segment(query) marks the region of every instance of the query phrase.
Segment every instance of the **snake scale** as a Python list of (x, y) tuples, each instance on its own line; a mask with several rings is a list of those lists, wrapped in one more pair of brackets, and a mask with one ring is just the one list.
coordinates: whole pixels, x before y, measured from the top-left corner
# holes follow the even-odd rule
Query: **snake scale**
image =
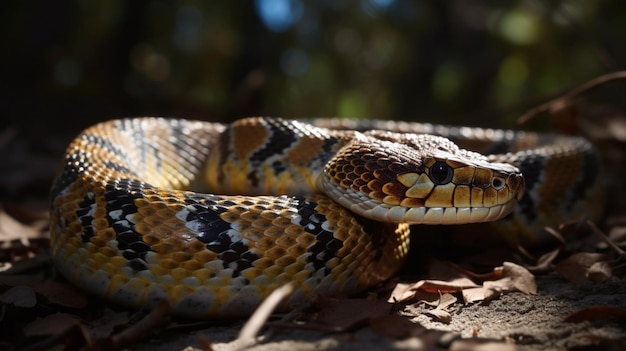
[[(289, 308), (318, 295), (354, 293), (386, 280), (402, 266), (407, 255), (410, 231), (419, 236), (420, 224), (461, 224), (503, 219), (502, 235), (532, 237), (537, 228), (586, 214), (600, 182), (598, 152), (583, 138), (508, 131), (399, 122), (323, 119), (304, 122), (265, 117), (244, 118), (228, 125), (188, 120), (144, 117), (103, 122), (87, 129), (71, 142), (51, 191), (51, 247), (54, 264), (63, 276), (79, 287), (117, 303), (135, 308), (148, 308), (163, 299), (168, 301), (174, 314), (198, 318), (249, 315), (274, 289), (290, 282), (295, 289), (280, 307)], [(488, 156), (460, 148), (457, 144), (468, 145)]]

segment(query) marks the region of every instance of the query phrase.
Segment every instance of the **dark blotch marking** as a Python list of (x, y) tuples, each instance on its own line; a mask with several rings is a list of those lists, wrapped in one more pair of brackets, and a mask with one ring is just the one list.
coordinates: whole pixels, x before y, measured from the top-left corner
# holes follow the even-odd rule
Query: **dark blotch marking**
[[(105, 194), (107, 217), (110, 226), (115, 230), (118, 247), (122, 252), (122, 256), (126, 258), (130, 267), (137, 271), (148, 269), (145, 257), (147, 252), (152, 251), (149, 245), (143, 241), (142, 235), (136, 232), (133, 224), (126, 219), (128, 215), (135, 214), (138, 210), (135, 204), (135, 200), (143, 196), (143, 190), (151, 186), (137, 180), (131, 179), (118, 179), (107, 184)], [(114, 219), (111, 215), (111, 211), (121, 211), (121, 214)]]
[(320, 269), (324, 269), (324, 274), (330, 274), (330, 269), (325, 265), (329, 260), (336, 256), (337, 252), (343, 245), (342, 241), (334, 237), (333, 233), (323, 229), (322, 224), (328, 219), (322, 214), (315, 211), (317, 203), (301, 197), (293, 198), (298, 200), (297, 210), (301, 220), (298, 224), (302, 226), (306, 232), (310, 233), (316, 236), (316, 242), (308, 247), (308, 252), (311, 253), (309, 260), (313, 265), (316, 271)]
[[(224, 269), (233, 269), (233, 277), (239, 276), (243, 270), (251, 267), (253, 262), (260, 258), (257, 254), (249, 250), (248, 246), (241, 241), (233, 241), (231, 237), (228, 233), (232, 228), (230, 224), (221, 218), (220, 214), (228, 210), (227, 204), (218, 205), (212, 199), (200, 194), (187, 196), (185, 200), (188, 212), (185, 221), (194, 221), (197, 226), (198, 235), (197, 239), (206, 244), (207, 249), (218, 254), (218, 258), (222, 260)], [(234, 205), (233, 201), (227, 203)]]
[(90, 241), (90, 240), (95, 234), (94, 228), (92, 224), (93, 218), (91, 215), (87, 215), (95, 204), (95, 198), (93, 193), (89, 193), (84, 196), (83, 200), (78, 205), (78, 209), (76, 213), (83, 229), (81, 236), (82, 241), (86, 243)]
[(250, 161), (254, 167), (255, 166), (265, 162), (271, 156), (278, 154), (282, 154), (292, 145), (297, 141), (298, 135), (286, 124), (284, 120), (272, 118), (267, 118), (263, 120), (268, 124), (267, 126), (269, 130), (269, 137), (264, 146), (253, 153), (250, 157)]

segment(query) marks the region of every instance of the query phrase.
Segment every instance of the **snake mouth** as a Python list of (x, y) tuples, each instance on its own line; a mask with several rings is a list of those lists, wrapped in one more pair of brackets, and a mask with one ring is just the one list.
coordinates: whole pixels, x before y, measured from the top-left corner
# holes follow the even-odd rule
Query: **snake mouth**
[(389, 206), (381, 204), (365, 211), (365, 216), (382, 221), (389, 222), (400, 222), (410, 224), (449, 225), (475, 223), (494, 221), (502, 218), (509, 214), (514, 208), (517, 202), (514, 199), (505, 203), (489, 207), (417, 207), (409, 208), (397, 206)]
[(356, 214), (376, 221), (397, 223), (418, 224), (449, 225), (487, 222), (501, 219), (511, 213), (518, 201), (519, 192), (514, 196), (510, 196), (508, 200), (487, 206), (474, 207), (470, 206), (418, 206), (410, 207), (392, 204), (371, 198), (365, 194), (351, 189), (345, 189), (341, 191), (331, 186), (325, 188), (328, 196), (332, 198), (342, 206), (349, 209)]
[(506, 202), (488, 207), (407, 207), (390, 205), (369, 199), (364, 201), (353, 201), (349, 196), (336, 200), (339, 204), (349, 209), (353, 212), (357, 214), (373, 220), (385, 222), (415, 224), (442, 225), (454, 225), (495, 221), (503, 218), (512, 212), (518, 202), (514, 198)]

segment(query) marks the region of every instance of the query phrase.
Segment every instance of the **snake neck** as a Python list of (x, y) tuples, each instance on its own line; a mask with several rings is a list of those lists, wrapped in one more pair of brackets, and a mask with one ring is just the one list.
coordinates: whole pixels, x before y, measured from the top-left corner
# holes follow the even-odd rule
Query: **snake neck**
[(318, 181), (327, 162), (346, 144), (351, 140), (355, 132), (347, 131), (335, 131), (277, 118), (258, 117), (240, 120), (228, 126), (213, 145), (211, 154), (204, 170), (205, 185), (207, 191), (225, 194), (267, 195), (307, 195), (319, 192)]

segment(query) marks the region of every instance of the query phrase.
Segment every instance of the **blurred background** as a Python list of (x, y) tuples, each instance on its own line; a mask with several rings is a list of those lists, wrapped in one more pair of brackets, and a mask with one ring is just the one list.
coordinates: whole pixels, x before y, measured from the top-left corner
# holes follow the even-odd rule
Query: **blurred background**
[[(0, 59), (0, 154), (8, 168), (0, 177), (0, 199), (15, 197), (36, 180), (47, 187), (65, 146), (78, 131), (97, 121), (126, 116), (158, 115), (225, 122), (249, 115), (269, 115), (297, 118), (330, 116), (411, 120), (512, 128), (517, 117), (533, 107), (602, 74), (626, 68), (626, 2), (599, 0), (540, 1), (338, 0), (174, 1), (152, 0), (114, 1), (60, 0), (52, 3), (40, 1), (3, 1), (0, 7), (2, 53)], [(625, 103), (623, 84), (620, 90), (608, 87), (591, 97), (615, 104)], [(541, 120), (531, 127), (546, 127)]]

